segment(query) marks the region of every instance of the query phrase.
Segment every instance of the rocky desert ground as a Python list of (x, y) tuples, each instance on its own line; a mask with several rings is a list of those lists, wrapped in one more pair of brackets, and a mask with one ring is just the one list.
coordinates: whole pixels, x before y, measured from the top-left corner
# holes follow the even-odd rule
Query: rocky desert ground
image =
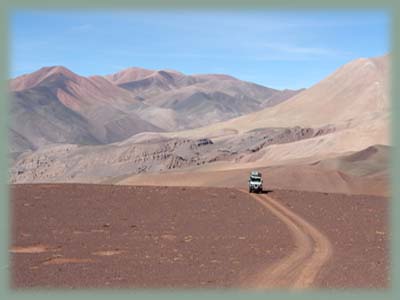
[(218, 288), (387, 288), (389, 284), (389, 262), (388, 199), (383, 197), (279, 190), (257, 195), (230, 188), (188, 187), (158, 187), (79, 184), (24, 184), (12, 186), (13, 231), (12, 236), (12, 287), (17, 288), (41, 287), (49, 288)]
[[(149, 70), (135, 67), (105, 76), (83, 77), (61, 66), (47, 67), (11, 80), (10, 171), (11, 204), (13, 221), (10, 251), (13, 288), (44, 287), (80, 288), (95, 287), (183, 288), (387, 288), (390, 284), (388, 211), (390, 192), (389, 167), (390, 152), (389, 55), (373, 58), (361, 58), (350, 62), (310, 88), (298, 90), (278, 90), (243, 81), (225, 74), (186, 75), (175, 70)], [(246, 191), (249, 172), (256, 169), (263, 173), (264, 193), (250, 194)]]

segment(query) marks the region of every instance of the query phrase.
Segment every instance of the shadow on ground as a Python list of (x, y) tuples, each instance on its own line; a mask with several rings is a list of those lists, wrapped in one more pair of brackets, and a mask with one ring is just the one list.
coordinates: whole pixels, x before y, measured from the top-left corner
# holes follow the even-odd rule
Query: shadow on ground
[(273, 192), (273, 190), (263, 190), (259, 192), (254, 192), (252, 193), (259, 194), (268, 194)]

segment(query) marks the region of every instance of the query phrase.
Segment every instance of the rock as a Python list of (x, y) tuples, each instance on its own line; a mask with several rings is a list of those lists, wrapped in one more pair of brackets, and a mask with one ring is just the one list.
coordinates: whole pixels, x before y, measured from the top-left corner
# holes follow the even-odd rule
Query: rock
[(202, 146), (212, 144), (214, 144), (211, 139), (205, 138), (201, 138), (203, 139), (199, 139), (195, 142), (197, 142), (197, 146)]

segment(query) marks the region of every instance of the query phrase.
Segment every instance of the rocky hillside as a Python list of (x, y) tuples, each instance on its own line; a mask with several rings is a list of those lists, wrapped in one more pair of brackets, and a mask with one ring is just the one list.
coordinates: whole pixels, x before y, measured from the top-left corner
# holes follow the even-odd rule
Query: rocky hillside
[(274, 105), (287, 99), (295, 92), (280, 91), (247, 82), (225, 75), (198, 75), (188, 76), (176, 71), (166, 70), (155, 71), (136, 68), (126, 69), (113, 75), (82, 77), (63, 67), (44, 67), (34, 73), (21, 76), (10, 81), (10, 88), (12, 92), (11, 113), (10, 152), (15, 156), (24, 151), (37, 149), (44, 145), (57, 143), (80, 144), (107, 144), (124, 140), (135, 134), (142, 132), (152, 132), (171, 131), (198, 127), (225, 120), (258, 110), (267, 105)]

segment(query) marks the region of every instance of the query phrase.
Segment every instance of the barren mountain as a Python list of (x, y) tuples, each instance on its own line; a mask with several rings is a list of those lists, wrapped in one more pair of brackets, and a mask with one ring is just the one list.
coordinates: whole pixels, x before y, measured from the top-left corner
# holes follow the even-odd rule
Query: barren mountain
[(94, 105), (107, 105), (111, 104), (120, 105), (126, 104), (126, 101), (133, 102), (130, 94), (126, 91), (112, 84), (100, 76), (94, 76), (90, 78), (83, 77), (76, 74), (64, 67), (60, 66), (45, 67), (33, 73), (21, 76), (11, 80), (10, 85), (11, 91), (25, 91), (34, 88), (45, 88), (49, 90), (67, 107), (78, 112), (85, 112)]
[[(171, 134), (168, 136), (197, 138), (206, 137), (224, 139), (228, 136), (239, 135), (257, 128), (282, 127), (291, 127), (296, 126), (317, 128), (323, 126), (330, 126), (335, 128), (334, 133), (325, 136), (297, 142), (293, 144), (275, 145), (262, 149), (257, 158), (263, 164), (268, 164), (275, 160), (292, 159), (317, 155), (326, 155), (330, 153), (340, 153), (348, 151), (359, 151), (373, 144), (389, 144), (389, 95), (388, 91), (389, 73), (389, 56), (367, 59), (358, 59), (345, 65), (323, 80), (310, 88), (298, 94), (281, 104), (223, 122), (200, 128)], [(254, 157), (250, 157), (246, 160), (254, 160)]]
[[(193, 76), (197, 83), (163, 93), (144, 101), (146, 103), (165, 108), (173, 109), (186, 117), (184, 124), (180, 129), (189, 128), (195, 128), (202, 125), (211, 124), (236, 117), (256, 111), (268, 106), (273, 106), (288, 99), (293, 95), (298, 93), (298, 91), (279, 91), (251, 83), (241, 81), (231, 77), (215, 77), (210, 75), (206, 76)], [(218, 80), (213, 79), (218, 78)]]
[(268, 108), (234, 119), (194, 130), (181, 132), (180, 136), (207, 135), (222, 132), (226, 129), (244, 132), (256, 128), (283, 126), (319, 126), (329, 124), (333, 124), (348, 128), (367, 120), (375, 120), (386, 117), (389, 112), (389, 95), (388, 91), (389, 77), (389, 55), (376, 58), (362, 58), (352, 61), (338, 69), (332, 74), (310, 88), (299, 93), (283, 103), (272, 108)]
[[(280, 91), (255, 84), (239, 80), (231, 76), (220, 74), (188, 75), (172, 70), (148, 71), (136, 68), (132, 68), (105, 77), (120, 87), (128, 90), (135, 95), (135, 99), (143, 101), (144, 105), (139, 107), (146, 112), (157, 107), (161, 114), (171, 115), (171, 111), (176, 113), (173, 120), (174, 127), (167, 126), (168, 131), (179, 130), (207, 125), (226, 120), (259, 110), (264, 107), (275, 105), (298, 93), (299, 91), (286, 90)], [(156, 119), (152, 122), (157, 126), (164, 128), (165, 124)]]
[(289, 96), (286, 91), (279, 91), (241, 81), (227, 75), (202, 75), (188, 76), (176, 71), (167, 70), (155, 71), (137, 68), (130, 68), (112, 75), (84, 77), (76, 74), (64, 67), (58, 66), (43, 68), (31, 74), (21, 76), (10, 81), (10, 87), (13, 92), (11, 104), (12, 109), (11, 140), (10, 151), (14, 156), (26, 150), (33, 150), (47, 144), (58, 143), (83, 144), (105, 144), (121, 141), (135, 134), (146, 131), (155, 132), (192, 128), (207, 125), (258, 110), (268, 97), (273, 96), (281, 101), (286, 100)]
[(11, 149), (18, 149), (18, 152), (25, 150), (38, 148), (45, 144), (58, 143), (91, 144), (107, 143), (126, 138), (134, 134), (145, 130), (156, 131), (161, 130), (132, 112), (127, 112), (123, 109), (135, 101), (128, 92), (118, 87), (101, 77), (86, 78), (75, 74), (63, 67), (40, 68), (37, 72), (19, 77), (9, 83), (14, 92), (11, 103), (11, 127), (13, 135), (11, 142)]
[(53, 142), (70, 143), (75, 142), (79, 143), (94, 144), (99, 141), (91, 133), (91, 127), (88, 121), (75, 111), (64, 105), (53, 91), (47, 87), (39, 86), (23, 91), (15, 92), (12, 102), (11, 111), (11, 149), (21, 152), (28, 149), (33, 150), (37, 149), (44, 144)]
[[(276, 166), (275, 178), (295, 178), (285, 188), (307, 187), (318, 190), (319, 186), (326, 186), (333, 190), (332, 184), (344, 192), (361, 190), (366, 186), (373, 187), (376, 181), (379, 195), (387, 186), (388, 175), (384, 171), (388, 164), (388, 151), (379, 150), (389, 144), (388, 66), (388, 56), (370, 59), (359, 59), (349, 63), (309, 89), (303, 91), (280, 104), (252, 113), (247, 110), (260, 108), (279, 95), (271, 90), (241, 81), (228, 76), (210, 75), (192, 75), (196, 82), (189, 84), (182, 74), (174, 72), (168, 80), (171, 89), (145, 99), (135, 100), (129, 104), (129, 117), (136, 114), (157, 128), (170, 131), (176, 128), (199, 126), (204, 122), (217, 122), (227, 116), (248, 112), (245, 116), (195, 129), (171, 132), (149, 129), (131, 136), (115, 134), (120, 129), (138, 127), (120, 119), (110, 127), (105, 126), (107, 141), (115, 142), (107, 145), (84, 145), (75, 143), (46, 147), (20, 155), (11, 170), (11, 182), (61, 182), (65, 181), (86, 182), (118, 181), (124, 179), (136, 182), (135, 175), (147, 173), (151, 177), (167, 179), (171, 171), (180, 170), (184, 175), (177, 182), (198, 176), (218, 172), (227, 172), (224, 176), (231, 178), (228, 174)], [(161, 76), (160, 72), (133, 74), (126, 73), (112, 77), (106, 81), (122, 79), (127, 84)], [(95, 121), (113, 119), (108, 116), (109, 110), (96, 111), (97, 115), (88, 115), (91, 127)], [(14, 130), (13, 138), (23, 146), (35, 150), (25, 136)], [(380, 154), (374, 158), (360, 161), (347, 155), (361, 156), (376, 150)], [(224, 112), (226, 107), (231, 108), (224, 114), (210, 113), (219, 109)], [(160, 172), (166, 172), (165, 178), (152, 175)], [(318, 184), (317, 178), (328, 183), (323, 185)], [(94, 144), (102, 134), (96, 134)], [(187, 82), (178, 88), (178, 82)], [(93, 128), (86, 130), (93, 135)], [(286, 95), (292, 92), (282, 91)]]
[(104, 77), (108, 80), (117, 85), (142, 79), (146, 77), (155, 72), (154, 70), (150, 70), (137, 67), (131, 67), (118, 72), (113, 74), (107, 75)]

